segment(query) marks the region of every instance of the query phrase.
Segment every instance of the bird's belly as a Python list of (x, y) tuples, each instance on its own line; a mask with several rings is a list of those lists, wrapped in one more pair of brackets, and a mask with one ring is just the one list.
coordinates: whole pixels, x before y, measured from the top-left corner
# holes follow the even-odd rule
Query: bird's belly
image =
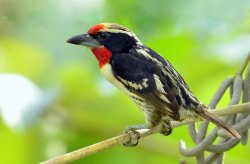
[(198, 115), (194, 112), (194, 109), (188, 109), (184, 108), (181, 104), (179, 112), (180, 116), (180, 120), (199, 120), (200, 119)]
[(136, 103), (139, 108), (144, 114), (146, 121), (147, 126), (150, 128), (155, 126), (161, 121), (162, 115), (158, 113), (154, 106), (138, 95), (135, 94), (126, 89), (121, 82), (118, 81), (113, 74), (113, 72), (110, 64), (106, 63), (101, 69), (101, 73), (105, 78), (107, 80), (119, 89), (121, 90), (127, 95)]
[(153, 112), (154, 110), (154, 106), (147, 102), (145, 100), (138, 96), (137, 97), (131, 96), (130, 96), (134, 101), (136, 103), (140, 110), (146, 114), (148, 113), (149, 114)]
[(137, 105), (138, 107), (143, 113), (145, 117), (147, 127), (150, 128), (154, 127), (158, 125), (162, 119), (162, 115), (158, 112), (157, 113), (157, 108), (156, 110), (155, 106), (141, 98), (142, 99), (136, 98), (135, 98), (131, 96), (131, 97)]

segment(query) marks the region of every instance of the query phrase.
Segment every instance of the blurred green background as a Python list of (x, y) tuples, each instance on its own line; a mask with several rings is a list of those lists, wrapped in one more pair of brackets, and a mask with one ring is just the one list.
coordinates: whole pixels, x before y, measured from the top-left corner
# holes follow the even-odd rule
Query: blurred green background
[[(131, 100), (103, 79), (100, 75), (97, 62), (88, 49), (67, 44), (66, 40), (72, 36), (85, 32), (94, 24), (102, 22), (116, 22), (128, 27), (135, 32), (142, 42), (157, 51), (170, 61), (183, 76), (193, 92), (206, 104), (207, 104), (223, 79), (234, 74), (250, 48), (250, 39), (249, 35), (250, 23), (250, 0), (223, 0), (219, 1), (213, 0), (207, 1), (191, 0), (187, 1), (175, 0), (157, 0), (153, 1), (135, 0), (45, 0), (41, 1), (27, 0), (0, 0), (0, 7), (0, 145), (0, 164), (23, 164), (36, 163), (61, 154), (78, 149), (119, 134), (129, 125), (144, 123), (144, 117)], [(195, 163), (195, 159), (182, 157), (178, 151), (178, 142), (182, 139), (186, 141), (189, 147), (193, 146), (186, 127), (175, 128), (172, 135), (167, 137), (157, 134), (142, 139), (137, 147), (131, 148), (118, 146), (73, 163), (178, 163), (180, 158), (184, 158), (189, 163)], [(250, 144), (244, 146), (240, 145), (226, 153), (225, 163), (249, 163)], [(219, 105), (223, 106), (228, 104), (228, 94)]]

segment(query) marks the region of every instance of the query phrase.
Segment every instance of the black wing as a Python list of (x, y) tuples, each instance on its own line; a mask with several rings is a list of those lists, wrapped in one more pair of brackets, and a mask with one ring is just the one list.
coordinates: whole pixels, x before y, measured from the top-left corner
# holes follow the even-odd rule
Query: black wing
[(141, 97), (155, 106), (158, 111), (164, 115), (168, 115), (175, 120), (180, 120), (179, 111), (179, 105), (173, 93), (168, 85), (168, 79), (164, 75), (162, 66), (150, 60), (139, 54), (134, 55), (126, 53), (117, 53), (113, 54), (110, 64), (111, 63), (114, 75), (129, 91)]
[(161, 65), (164, 76), (167, 80), (169, 88), (171, 88), (172, 93), (174, 94), (177, 101), (180, 106), (180, 104), (186, 109), (191, 109), (189, 110), (195, 109), (200, 105), (198, 104), (202, 104), (193, 94), (189, 88), (187, 84), (182, 77), (175, 69), (171, 64), (171, 63), (158, 54), (158, 53), (151, 49), (143, 45), (141, 49), (145, 49), (149, 54), (150, 52), (150, 56), (148, 56), (148, 60), (150, 60), (159, 63), (159, 65)]

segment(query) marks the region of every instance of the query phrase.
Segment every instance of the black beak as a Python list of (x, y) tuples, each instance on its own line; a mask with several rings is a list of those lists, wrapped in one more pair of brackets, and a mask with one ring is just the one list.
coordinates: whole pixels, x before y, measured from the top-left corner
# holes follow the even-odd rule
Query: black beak
[(82, 35), (78, 35), (71, 38), (67, 40), (67, 43), (75, 44), (77, 45), (81, 45), (89, 47), (100, 47), (101, 45), (101, 44), (88, 34), (80, 34)]

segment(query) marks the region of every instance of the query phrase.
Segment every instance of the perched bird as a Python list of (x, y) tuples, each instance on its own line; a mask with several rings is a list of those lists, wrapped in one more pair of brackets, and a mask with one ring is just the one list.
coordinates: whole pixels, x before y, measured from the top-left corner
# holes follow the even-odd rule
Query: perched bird
[[(102, 23), (92, 26), (87, 33), (78, 35), (71, 38), (66, 42), (73, 44), (80, 45), (89, 47), (99, 63), (100, 70), (103, 76), (110, 82), (130, 97), (137, 105), (141, 109), (145, 116), (147, 128), (153, 128), (160, 124), (163, 125), (160, 132), (166, 135), (170, 133), (168, 129), (172, 126), (168, 123), (173, 120), (180, 121), (187, 119), (198, 120), (207, 120), (212, 122), (216, 125), (224, 130), (230, 137), (239, 139), (240, 136), (236, 130), (222, 121), (221, 119), (209, 112), (209, 108), (196, 98), (189, 88), (184, 80), (171, 64), (156, 52), (143, 44), (132, 31), (118, 24), (112, 23)], [(133, 126), (128, 129), (136, 129), (145, 128), (145, 126)]]

